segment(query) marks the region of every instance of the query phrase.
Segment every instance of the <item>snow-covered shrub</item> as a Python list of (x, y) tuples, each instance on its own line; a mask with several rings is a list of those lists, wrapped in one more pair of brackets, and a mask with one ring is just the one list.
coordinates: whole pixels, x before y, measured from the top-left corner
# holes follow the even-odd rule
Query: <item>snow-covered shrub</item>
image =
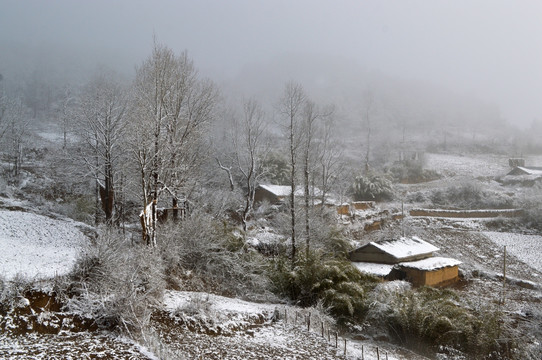
[(490, 306), (474, 309), (461, 303), (459, 295), (452, 290), (431, 288), (427, 287), (416, 290), (404, 288), (394, 292), (384, 292), (387, 296), (381, 296), (382, 290), (370, 298), (374, 301), (366, 320), (377, 320), (385, 323), (389, 329), (389, 333), (399, 342), (412, 348), (422, 350), (428, 346), (432, 347), (436, 352), (440, 349), (455, 349), (475, 358), (488, 358), (491, 354), (497, 358), (504, 354), (504, 348), (512, 349), (517, 345), (511, 338), (510, 334), (503, 325), (504, 321), (502, 313)]
[(410, 160), (394, 164), (394, 165), (389, 168), (389, 172), (392, 174), (393, 178), (396, 182), (405, 183), (417, 183), (429, 181), (434, 180), (439, 178), (440, 176), (435, 170), (424, 169), (424, 163), (423, 159), (421, 160)]
[(325, 307), (329, 309), (330, 313), (340, 320), (347, 320), (353, 317), (362, 315), (366, 309), (365, 297), (368, 290), (375, 284), (377, 280), (360, 272), (347, 259), (325, 258), (318, 251), (311, 251), (307, 258), (304, 253), (300, 256), (294, 269), (292, 271), (290, 260), (285, 257), (281, 257), (275, 261), (270, 275), (276, 292), (281, 295), (289, 298), (302, 306), (312, 306), (321, 301)]
[(473, 182), (466, 182), (458, 186), (451, 186), (443, 190), (440, 189), (435, 191), (430, 195), (430, 199), (434, 205), (444, 207), (450, 207), (464, 209), (498, 209), (513, 208), (514, 206), (512, 197), (499, 193), (483, 190), (479, 183)]
[(226, 294), (236, 294), (242, 296), (260, 296), (268, 292), (268, 282), (263, 270), (264, 264), (262, 257), (257, 253), (247, 251), (242, 237), (235, 235), (233, 229), (224, 223), (217, 221), (207, 214), (201, 213), (194, 214), (190, 217), (169, 227), (159, 241), (158, 247), (166, 265), (166, 270), (169, 274), (190, 273), (190, 279), (195, 280), (199, 279), (199, 286), (191, 290), (215, 292)]
[(9, 282), (2, 278), (0, 278), (0, 313), (7, 311), (11, 308), (15, 306), (20, 300), (24, 298), (24, 293), (25, 293), (32, 288), (32, 283), (26, 278), (17, 274), (16, 276), (9, 281)]
[(393, 199), (393, 188), (392, 183), (386, 175), (374, 173), (373, 172), (363, 175), (357, 176), (352, 184), (351, 191), (354, 200), (359, 201), (378, 201)]
[(140, 330), (148, 321), (151, 313), (150, 306), (156, 303), (161, 297), (165, 288), (164, 269), (158, 252), (153, 249), (133, 245), (119, 234), (104, 231), (88, 248), (84, 250), (77, 261), (71, 276), (72, 286), (70, 290), (74, 296), (68, 300), (68, 310), (92, 316), (101, 327), (126, 329), (127, 331)]
[(539, 220), (542, 219), (542, 185), (539, 184), (528, 190), (522, 198), (518, 202), (518, 207), (523, 209), (523, 213), (519, 220), (522, 226), (539, 231), (542, 231), (542, 221)]

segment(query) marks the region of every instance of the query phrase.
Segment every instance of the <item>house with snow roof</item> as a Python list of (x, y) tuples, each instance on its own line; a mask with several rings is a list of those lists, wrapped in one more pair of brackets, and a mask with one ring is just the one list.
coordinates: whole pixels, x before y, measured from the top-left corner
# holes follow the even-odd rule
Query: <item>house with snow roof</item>
[(496, 179), (506, 185), (511, 185), (532, 186), (542, 181), (542, 167), (516, 166), (504, 176)]
[(415, 286), (446, 286), (457, 281), (459, 273), (458, 266), (461, 262), (451, 258), (436, 257), (432, 255), (440, 249), (416, 236), (412, 237), (402, 237), (398, 239), (383, 240), (366, 244), (350, 252), (350, 259), (355, 267), (360, 271), (383, 277), (389, 280), (407, 280)]
[(285, 200), (289, 196), (291, 192), (291, 187), (282, 185), (273, 185), (259, 184), (255, 190), (254, 201), (257, 203), (266, 201), (272, 204), (276, 204), (281, 202)]
[[(287, 185), (277, 185), (261, 184), (256, 187), (254, 200), (258, 203), (259, 202), (267, 201), (272, 204), (277, 204), (282, 202), (287, 199), (290, 195), (291, 191), (291, 186)], [(311, 195), (315, 196), (315, 204), (317, 205), (321, 203), (321, 198), (323, 194), (322, 190), (315, 187), (310, 188)], [(304, 196), (304, 188), (300, 186), (295, 189), (294, 196), (296, 197), (300, 197)], [(337, 206), (336, 201), (326, 196), (326, 204), (334, 205)]]
[(350, 259), (354, 261), (371, 262), (389, 264), (396, 264), (401, 262), (418, 260), (433, 256), (433, 252), (440, 250), (437, 247), (415, 236), (413, 237), (402, 237), (398, 239), (383, 240), (375, 242), (371, 242), (357, 249), (353, 250), (350, 254)]

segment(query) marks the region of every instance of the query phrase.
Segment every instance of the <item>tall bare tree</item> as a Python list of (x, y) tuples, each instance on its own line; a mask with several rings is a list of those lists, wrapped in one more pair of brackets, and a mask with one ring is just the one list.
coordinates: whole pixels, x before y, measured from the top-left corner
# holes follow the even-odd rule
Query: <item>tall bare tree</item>
[[(150, 219), (148, 230), (144, 235), (147, 243), (152, 246), (156, 244), (156, 218), (155, 209), (162, 194), (166, 193), (171, 197), (173, 209), (177, 208), (179, 200), (186, 200), (189, 182), (194, 178), (194, 174), (201, 160), (200, 154), (203, 148), (201, 143), (203, 132), (213, 117), (218, 94), (214, 84), (199, 77), (192, 61), (185, 52), (178, 56), (169, 48), (159, 44), (155, 41), (152, 53), (136, 70), (136, 77), (134, 85), (134, 109), (132, 123), (132, 150), (140, 172), (141, 190), (145, 216)], [(149, 208), (152, 214), (146, 213)]]
[(122, 143), (126, 127), (126, 115), (127, 103), (126, 90), (115, 80), (115, 76), (111, 71), (103, 70), (95, 74), (93, 78), (84, 88), (82, 92), (79, 107), (80, 118), (78, 122), (77, 131), (86, 146), (81, 154), (81, 157), (95, 181), (96, 190), (96, 210), (95, 223), (99, 223), (99, 215), (100, 207), (104, 214), (106, 224), (112, 225), (114, 213), (115, 195), (115, 181), (123, 152)]
[(296, 182), (297, 160), (299, 154), (299, 150), (302, 144), (302, 138), (303, 134), (301, 130), (302, 122), (303, 107), (306, 101), (306, 97), (302, 86), (293, 82), (286, 83), (282, 96), (279, 101), (278, 110), (283, 122), (283, 130), (287, 139), (289, 148), (290, 182), (290, 202), (291, 234), (291, 265), (294, 269), (296, 262), (296, 252), (297, 248), (296, 241), (296, 211), (295, 200)]
[(374, 93), (370, 89), (365, 92), (365, 96), (363, 100), (363, 115), (362, 115), (365, 126), (367, 132), (366, 139), (366, 145), (367, 147), (365, 157), (365, 162), (364, 166), (367, 173), (369, 169), (369, 165), (371, 146), (372, 116), (375, 110), (375, 106)]
[(343, 151), (340, 145), (334, 137), (334, 130), (335, 124), (332, 116), (326, 116), (323, 120), (322, 125), (319, 130), (317, 150), (316, 154), (318, 165), (318, 172), (320, 180), (317, 182), (321, 191), (320, 196), (320, 201), (324, 204), (334, 182), (340, 175), (344, 167), (344, 162), (341, 160), (343, 156)]
[(256, 186), (257, 182), (264, 174), (263, 159), (267, 152), (267, 144), (264, 139), (266, 128), (267, 128), (263, 111), (260, 105), (254, 100), (248, 100), (243, 107), (243, 114), (240, 121), (234, 121), (234, 142), (236, 166), (242, 176), (246, 190), (245, 197), (245, 204), (242, 211), (242, 222), (243, 230), (246, 231), (248, 218), (253, 209)]
[[(315, 172), (316, 165), (315, 163), (319, 153), (325, 149), (317, 149), (315, 146), (315, 137), (319, 126), (318, 122), (330, 116), (333, 112), (332, 107), (324, 108), (319, 107), (312, 101), (307, 98), (304, 102), (302, 116), (303, 121), (302, 126), (303, 155), (302, 159), (303, 163), (303, 179), (304, 199), (305, 231), (306, 255), (309, 256), (311, 238), (310, 215), (311, 208), (314, 203), (315, 193), (313, 172)], [(324, 203), (325, 199), (322, 199), (322, 204)]]
[(10, 97), (5, 93), (0, 78), (0, 141), (3, 149), (6, 153), (11, 163), (11, 168), (8, 176), (18, 176), (23, 160), (23, 151), (24, 139), (28, 134), (28, 127), (29, 119), (27, 115), (27, 108), (20, 99)]

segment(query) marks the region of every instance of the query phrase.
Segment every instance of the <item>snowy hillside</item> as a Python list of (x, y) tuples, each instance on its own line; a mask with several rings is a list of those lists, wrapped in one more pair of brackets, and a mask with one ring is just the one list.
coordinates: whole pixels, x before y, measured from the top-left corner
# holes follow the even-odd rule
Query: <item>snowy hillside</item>
[(88, 240), (79, 227), (86, 225), (72, 221), (52, 219), (48, 217), (27, 212), (19, 211), (0, 210), (0, 275), (7, 279), (12, 279), (18, 274), (31, 279), (47, 278), (68, 273), (71, 268), (81, 248)]

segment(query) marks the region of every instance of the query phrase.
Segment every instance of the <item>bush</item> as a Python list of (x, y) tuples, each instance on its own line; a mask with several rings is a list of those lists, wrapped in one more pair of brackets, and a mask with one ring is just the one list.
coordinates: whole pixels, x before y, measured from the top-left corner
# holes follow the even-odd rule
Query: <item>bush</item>
[(513, 208), (513, 202), (511, 197), (497, 193), (483, 190), (479, 184), (472, 182), (467, 182), (457, 186), (451, 186), (443, 190), (437, 190), (430, 195), (430, 199), (434, 205), (459, 208), (464, 209), (498, 209)]
[[(386, 324), (390, 333), (397, 341), (414, 349), (422, 351), (428, 346), (435, 351), (442, 349), (456, 349), (477, 359), (492, 357), (499, 358), (499, 354), (504, 354), (505, 349), (515, 348), (516, 344), (509, 340), (503, 345), (501, 339), (512, 338), (504, 326), (504, 318), (498, 310), (489, 306), (480, 308), (469, 307), (461, 304), (459, 295), (450, 289), (438, 289), (426, 287), (416, 290), (408, 286), (398, 286), (392, 287), (391, 283), (376, 287), (375, 292), (371, 294), (372, 306), (368, 313), (367, 320), (373, 322)], [(393, 282), (399, 284), (404, 282)]]
[(9, 281), (7, 281), (0, 277), (0, 313), (4, 313), (16, 306), (19, 301), (24, 298), (24, 294), (32, 288), (32, 284), (29, 280), (22, 276), (17, 275)]
[(72, 287), (70, 291), (73, 295), (69, 300), (67, 305), (69, 310), (89, 315), (94, 318), (98, 325), (105, 328), (123, 329), (129, 332), (141, 330), (149, 320), (151, 311), (150, 306), (158, 302), (161, 298), (165, 288), (164, 269), (159, 254), (156, 250), (145, 247), (135, 247), (128, 241), (123, 239), (121, 235), (103, 231), (98, 237), (95, 242), (82, 252), (71, 275)]
[[(158, 247), (165, 264), (167, 274), (173, 274), (190, 272), (192, 279), (199, 282), (194, 290), (213, 292), (226, 295), (253, 296), (261, 296), (267, 293), (269, 286), (262, 257), (258, 253), (247, 251), (244, 241), (240, 234), (235, 236), (233, 229), (223, 222), (218, 222), (208, 215), (199, 213), (192, 216), (164, 230), (164, 235), (158, 239)], [(176, 279), (170, 279), (173, 283)]]
[(393, 198), (393, 189), (391, 181), (389, 180), (387, 176), (373, 173), (369, 173), (369, 174), (357, 176), (354, 181), (354, 183), (351, 188), (351, 191), (355, 201), (376, 201), (389, 200)]
[(366, 309), (365, 297), (368, 290), (376, 283), (376, 279), (362, 274), (346, 259), (324, 259), (318, 252), (312, 251), (308, 257), (301, 255), (295, 268), (291, 270), (289, 258), (281, 257), (276, 260), (271, 271), (271, 276), (275, 290), (279, 294), (287, 297), (302, 306), (313, 306), (321, 301), (338, 320), (343, 321), (363, 315)]
[(440, 178), (439, 174), (435, 171), (426, 169), (423, 168), (423, 161), (416, 161), (410, 160), (399, 163), (393, 165), (389, 170), (392, 175), (394, 180), (401, 183), (417, 183), (430, 181)]

